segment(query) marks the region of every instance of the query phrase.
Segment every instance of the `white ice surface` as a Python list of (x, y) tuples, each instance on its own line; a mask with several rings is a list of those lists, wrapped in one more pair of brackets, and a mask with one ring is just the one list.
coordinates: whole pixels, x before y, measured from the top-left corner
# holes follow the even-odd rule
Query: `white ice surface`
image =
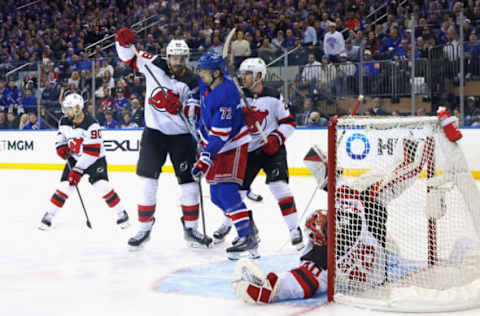
[[(138, 187), (134, 173), (110, 173), (111, 182), (128, 210), (133, 225), (128, 230), (121, 230), (114, 225), (115, 216), (84, 178), (80, 188), (93, 228), (88, 230), (76, 193), (72, 195), (54, 220), (54, 227), (49, 231), (39, 231), (37, 227), (49, 204), (49, 199), (57, 187), (60, 171), (36, 171), (0, 170), (0, 203), (2, 207), (0, 226), (0, 315), (49, 315), (113, 315), (117, 316), (128, 315), (230, 315), (383, 315), (382, 313), (352, 308), (338, 304), (322, 305), (323, 297), (309, 302), (290, 302), (261, 306), (249, 306), (234, 298), (230, 285), (230, 275), (234, 264), (226, 259), (225, 247), (234, 236), (232, 232), (226, 242), (211, 249), (190, 249), (185, 245), (180, 220), (181, 213), (178, 201), (179, 191), (173, 174), (161, 174), (155, 224), (150, 242), (141, 251), (130, 252), (126, 241), (137, 232), (136, 200)], [(246, 202), (252, 208), (262, 241), (260, 245), (262, 267), (278, 272), (295, 267), (296, 259), (295, 252), (288, 242), (288, 232), (277, 205), (264, 183), (265, 177), (260, 177), (254, 182), (253, 189), (265, 198), (262, 203)], [(303, 212), (315, 186), (313, 177), (291, 177), (291, 187), (296, 199), (299, 215)], [(207, 229), (209, 235), (222, 222), (222, 213), (210, 202), (208, 187), (203, 184)], [(318, 191), (310, 210), (326, 206), (326, 194)], [(457, 312), (455, 315), (480, 315), (480, 310)]]

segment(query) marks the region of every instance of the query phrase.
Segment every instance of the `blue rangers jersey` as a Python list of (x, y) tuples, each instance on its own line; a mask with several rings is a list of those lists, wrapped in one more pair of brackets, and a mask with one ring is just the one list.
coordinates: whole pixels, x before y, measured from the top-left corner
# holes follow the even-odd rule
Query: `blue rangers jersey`
[(201, 79), (199, 84), (200, 100), (200, 112), (198, 133), (200, 143), (204, 149), (212, 155), (224, 152), (240, 146), (249, 142), (251, 138), (245, 123), (240, 105), (240, 95), (233, 81), (229, 78), (225, 77), (223, 82), (212, 91)]

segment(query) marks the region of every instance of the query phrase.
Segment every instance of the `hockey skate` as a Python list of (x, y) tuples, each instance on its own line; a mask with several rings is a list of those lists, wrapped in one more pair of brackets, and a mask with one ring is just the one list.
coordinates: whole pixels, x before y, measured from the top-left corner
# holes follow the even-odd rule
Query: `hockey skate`
[(130, 226), (128, 213), (124, 210), (118, 217), (116, 223), (121, 229), (125, 229), (129, 227)]
[(227, 255), (230, 260), (238, 260), (243, 254), (247, 253), (250, 259), (255, 259), (260, 258), (258, 251), (258, 244), (257, 239), (255, 235), (252, 230), (252, 233), (246, 236), (239, 238), (237, 242), (232, 246), (226, 249)]
[(208, 236), (204, 235), (194, 228), (188, 228), (185, 226), (185, 222), (182, 216), (181, 220), (184, 230), (184, 237), (190, 247), (196, 248), (203, 247), (209, 248), (213, 246), (213, 239)]
[[(254, 234), (258, 244), (261, 240), (259, 236), (259, 231), (253, 219), (252, 213), (253, 212), (249, 211), (249, 219), (252, 226), (252, 228), (253, 234)], [(239, 241), (239, 237), (237, 235), (232, 242), (232, 246), (233, 246)]]
[(40, 226), (39, 224), (38, 229), (43, 230), (43, 231), (47, 230), (51, 227), (52, 223), (51, 221), (53, 217), (53, 215), (52, 215), (47, 212), (46, 212), (42, 218), (41, 221)]
[(263, 198), (261, 195), (253, 193), (251, 190), (248, 190), (247, 195), (248, 198), (253, 201), (260, 202), (264, 199)]
[(138, 249), (146, 243), (150, 238), (150, 233), (153, 226), (155, 222), (155, 218), (153, 218), (153, 220), (149, 226), (142, 226), (139, 232), (133, 237), (128, 240), (128, 245), (132, 247), (132, 249)]
[(215, 231), (214, 230), (213, 236), (214, 240), (214, 244), (218, 244), (223, 242), (224, 241), (226, 236), (231, 230), (231, 224), (226, 224), (224, 221), (221, 226)]
[(291, 244), (299, 251), (305, 247), (304, 243), (303, 242), (303, 237), (301, 229), (298, 226), (290, 231)]

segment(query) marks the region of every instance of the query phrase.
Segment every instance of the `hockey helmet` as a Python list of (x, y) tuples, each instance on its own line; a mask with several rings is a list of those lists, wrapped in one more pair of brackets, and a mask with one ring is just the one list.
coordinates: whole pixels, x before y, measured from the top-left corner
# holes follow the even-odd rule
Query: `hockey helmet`
[(327, 211), (320, 209), (315, 211), (310, 215), (306, 221), (305, 226), (307, 235), (310, 239), (314, 245), (321, 246), (327, 245)]
[(253, 74), (254, 79), (256, 79), (258, 73), (261, 73), (261, 80), (264, 80), (266, 75), (267, 69), (267, 67), (263, 59), (259, 58), (246, 58), (241, 64), (239, 69), (240, 73), (247, 72), (252, 72)]
[(211, 70), (219, 70), (223, 73), (227, 72), (226, 71), (226, 67), (225, 62), (222, 56), (219, 54), (215, 52), (207, 52), (202, 55), (198, 61), (198, 68), (200, 69)]
[(166, 48), (166, 52), (167, 58), (170, 56), (186, 56), (186, 62), (188, 62), (188, 58), (190, 54), (190, 50), (189, 47), (185, 41), (186, 40), (178, 40), (174, 39), (169, 42), (169, 43)]
[(65, 115), (69, 109), (73, 110), (74, 114), (77, 114), (83, 110), (84, 105), (84, 101), (81, 95), (80, 95), (76, 93), (71, 93), (64, 98), (62, 105), (62, 111)]

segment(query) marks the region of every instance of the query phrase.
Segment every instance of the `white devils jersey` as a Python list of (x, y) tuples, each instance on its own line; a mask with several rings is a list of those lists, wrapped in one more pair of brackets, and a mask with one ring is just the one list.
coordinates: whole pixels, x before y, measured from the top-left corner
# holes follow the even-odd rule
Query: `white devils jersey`
[[(295, 131), (295, 125), (293, 116), (291, 115), (287, 105), (279, 93), (272, 88), (264, 87), (260, 93), (254, 94), (247, 89), (243, 89), (249, 106), (257, 111), (261, 114), (260, 125), (265, 134), (268, 136), (274, 131), (282, 138), (282, 144), (284, 144), (286, 139)], [(261, 134), (258, 132), (250, 132), (252, 139), (249, 145), (249, 152), (253, 151), (259, 148), (263, 145)], [(243, 99), (241, 102), (241, 106), (245, 106)]]
[(167, 135), (188, 134), (189, 130), (180, 116), (181, 115), (172, 115), (166, 111), (163, 103), (165, 99), (164, 93), (150, 72), (151, 71), (160, 84), (165, 88), (167, 94), (177, 94), (182, 104), (186, 104), (192, 99), (192, 95), (198, 88), (198, 77), (189, 71), (187, 71), (187, 79), (182, 78), (175, 79), (170, 76), (170, 71), (166, 61), (157, 55), (153, 55), (143, 51), (138, 51), (137, 57), (132, 49), (123, 47), (116, 41), (116, 48), (119, 58), (126, 64), (135, 70), (144, 74), (146, 79), (146, 95), (144, 107), (145, 111), (145, 123), (147, 127), (157, 130)]
[(70, 149), (71, 155), (77, 161), (75, 167), (85, 170), (97, 160), (105, 156), (105, 151), (102, 138), (101, 137), (101, 127), (95, 119), (87, 115), (81, 124), (77, 126), (71, 120), (66, 117), (61, 117), (59, 124), (59, 129), (57, 135), (56, 147), (67, 145)]
[[(369, 204), (369, 213), (372, 214), (376, 212), (386, 212), (385, 208), (380, 203), (370, 200), (370, 194), (361, 193), (348, 186), (346, 181), (342, 179), (337, 186), (336, 194), (337, 198), (336, 204), (337, 218), (337, 264), (336, 275), (338, 281), (345, 286), (352, 287), (359, 289), (366, 289), (384, 282), (386, 274), (386, 257), (385, 250), (383, 246), (386, 230), (385, 223), (368, 221), (365, 211), (365, 203)], [(376, 237), (372, 231), (378, 232)]]

